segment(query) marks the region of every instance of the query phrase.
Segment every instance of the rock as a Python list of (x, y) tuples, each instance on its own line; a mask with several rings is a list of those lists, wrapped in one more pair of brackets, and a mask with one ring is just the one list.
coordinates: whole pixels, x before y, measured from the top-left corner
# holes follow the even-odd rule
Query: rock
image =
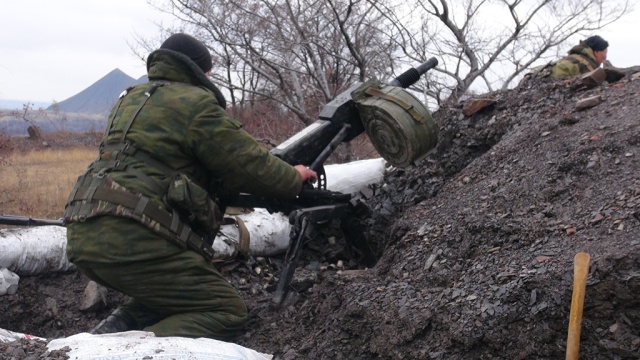
[(609, 327), (609, 332), (614, 334), (618, 331), (619, 327), (619, 324), (617, 323), (614, 324)]
[(11, 355), (17, 359), (23, 359), (26, 357), (26, 353), (25, 353), (24, 349), (20, 348), (18, 348), (14, 350)]
[(18, 286), (20, 278), (19, 276), (6, 268), (0, 268), (0, 296), (5, 294), (12, 295), (16, 293), (18, 289)]
[(579, 100), (576, 104), (574, 111), (578, 112), (586, 109), (594, 107), (598, 105), (603, 101), (601, 97), (599, 96), (593, 96), (591, 97)]
[(582, 75), (580, 79), (581, 83), (588, 89), (593, 88), (600, 85), (604, 82), (606, 78), (606, 74), (605, 70), (601, 68), (596, 69)]
[(106, 296), (107, 292), (107, 289), (93, 281), (90, 281), (85, 289), (82, 301), (79, 308), (82, 311), (95, 311), (105, 307), (107, 304)]
[(366, 270), (342, 270), (337, 272), (338, 275), (344, 277), (355, 277), (364, 276), (368, 274), (368, 271)]
[(32, 125), (27, 128), (28, 136), (29, 134), (29, 139), (35, 140), (39, 140), (42, 139), (42, 134), (40, 128), (37, 126)]
[(59, 307), (57, 301), (53, 298), (49, 297), (45, 299), (46, 312), (47, 311), (50, 313), (52, 317), (57, 317), (59, 312)]
[(563, 116), (559, 122), (560, 124), (565, 125), (572, 125), (577, 123), (580, 121), (578, 117), (570, 115), (571, 114), (567, 114)]
[(483, 99), (472, 99), (466, 103), (463, 109), (463, 114), (468, 117), (489, 106), (496, 104), (497, 100), (489, 98), (485, 98)]
[(438, 254), (436, 253), (432, 253), (428, 258), (426, 262), (425, 263), (423, 270), (426, 271), (427, 271), (432, 267), (438, 256)]

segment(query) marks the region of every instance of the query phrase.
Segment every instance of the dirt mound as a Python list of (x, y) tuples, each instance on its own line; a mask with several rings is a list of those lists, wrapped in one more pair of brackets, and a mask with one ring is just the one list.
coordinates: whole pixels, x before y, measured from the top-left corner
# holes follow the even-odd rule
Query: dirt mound
[[(591, 258), (582, 329), (581, 359), (627, 359), (640, 357), (640, 259), (638, 253), (640, 246), (640, 127), (640, 82), (626, 79), (589, 90), (577, 90), (571, 82), (547, 81), (525, 88), (486, 95), (497, 103), (467, 118), (461, 107), (441, 109), (433, 115), (441, 130), (438, 149), (420, 166), (404, 169), (392, 169), (369, 203), (374, 211), (368, 236), (382, 258), (373, 269), (361, 270), (344, 255), (339, 237), (333, 246), (322, 235), (310, 245), (303, 263), (297, 269), (295, 282), (300, 292), (293, 292), (278, 312), (270, 307), (271, 291), (281, 265), (281, 259), (256, 259), (219, 265), (221, 269), (241, 292), (251, 310), (246, 332), (235, 341), (255, 350), (276, 355), (275, 359), (555, 359), (564, 357), (571, 300), (574, 255), (586, 251)], [(87, 280), (77, 272), (21, 279), (19, 293), (0, 298), (0, 328), (51, 338), (85, 331), (105, 316), (123, 297), (112, 291), (108, 309), (83, 314), (77, 309)], [(594, 97), (600, 105), (574, 112), (578, 100)], [(344, 270), (336, 265), (342, 259)]]

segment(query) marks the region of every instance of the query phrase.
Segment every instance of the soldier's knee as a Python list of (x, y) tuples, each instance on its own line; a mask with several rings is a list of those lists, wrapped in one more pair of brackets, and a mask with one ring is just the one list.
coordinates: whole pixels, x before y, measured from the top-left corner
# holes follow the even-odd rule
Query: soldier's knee
[(234, 304), (233, 308), (229, 311), (225, 317), (226, 322), (228, 323), (225, 325), (231, 329), (242, 329), (247, 321), (248, 315), (248, 311), (246, 306), (244, 302), (241, 300)]
[(248, 317), (246, 306), (232, 313), (228, 312), (220, 313), (221, 312), (209, 313), (210, 320), (206, 330), (208, 333), (204, 336), (220, 340), (227, 341), (231, 340), (243, 331)]

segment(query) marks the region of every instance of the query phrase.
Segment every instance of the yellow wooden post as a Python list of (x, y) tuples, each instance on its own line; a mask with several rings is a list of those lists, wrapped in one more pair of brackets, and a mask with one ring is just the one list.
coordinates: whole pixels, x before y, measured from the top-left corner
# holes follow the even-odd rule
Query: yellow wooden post
[(574, 274), (573, 291), (568, 331), (566, 355), (566, 360), (577, 360), (579, 355), (580, 340), (582, 319), (588, 272), (590, 259), (590, 254), (583, 252), (579, 252), (574, 259)]

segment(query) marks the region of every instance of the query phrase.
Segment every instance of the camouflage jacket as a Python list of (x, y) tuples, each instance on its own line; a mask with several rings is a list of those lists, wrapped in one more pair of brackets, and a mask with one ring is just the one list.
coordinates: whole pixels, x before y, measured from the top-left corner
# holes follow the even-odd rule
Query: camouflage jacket
[(598, 67), (593, 50), (581, 42), (580, 44), (575, 46), (569, 51), (569, 55), (557, 61), (551, 69), (551, 73), (550, 76), (556, 78), (579, 75), (594, 70)]
[[(295, 197), (301, 190), (302, 182), (298, 172), (290, 165), (271, 154), (246, 132), (238, 121), (228, 117), (224, 109), (224, 99), (218, 90), (191, 60), (179, 53), (163, 49), (150, 53), (147, 63), (149, 82), (132, 88), (116, 104), (111, 112), (101, 145), (101, 149), (122, 143), (122, 134), (126, 133), (124, 140), (170, 168), (185, 174), (205, 189), (215, 179), (217, 196), (228, 196), (241, 192), (282, 199)], [(182, 249), (162, 239), (147, 227), (126, 218), (108, 215), (70, 224), (68, 228), (68, 257), (72, 261), (113, 262), (155, 258), (169, 255)], [(107, 175), (118, 187), (142, 195), (161, 205), (163, 196), (155, 187), (126, 171), (112, 170)], [(123, 161), (127, 167), (158, 184), (160, 188), (166, 188), (171, 179), (156, 167), (134, 157), (126, 157)], [(95, 164), (105, 159), (98, 159), (86, 170), (90, 174), (97, 171)], [(154, 85), (161, 84), (142, 106), (143, 101)], [(133, 116), (134, 121), (128, 124)]]

